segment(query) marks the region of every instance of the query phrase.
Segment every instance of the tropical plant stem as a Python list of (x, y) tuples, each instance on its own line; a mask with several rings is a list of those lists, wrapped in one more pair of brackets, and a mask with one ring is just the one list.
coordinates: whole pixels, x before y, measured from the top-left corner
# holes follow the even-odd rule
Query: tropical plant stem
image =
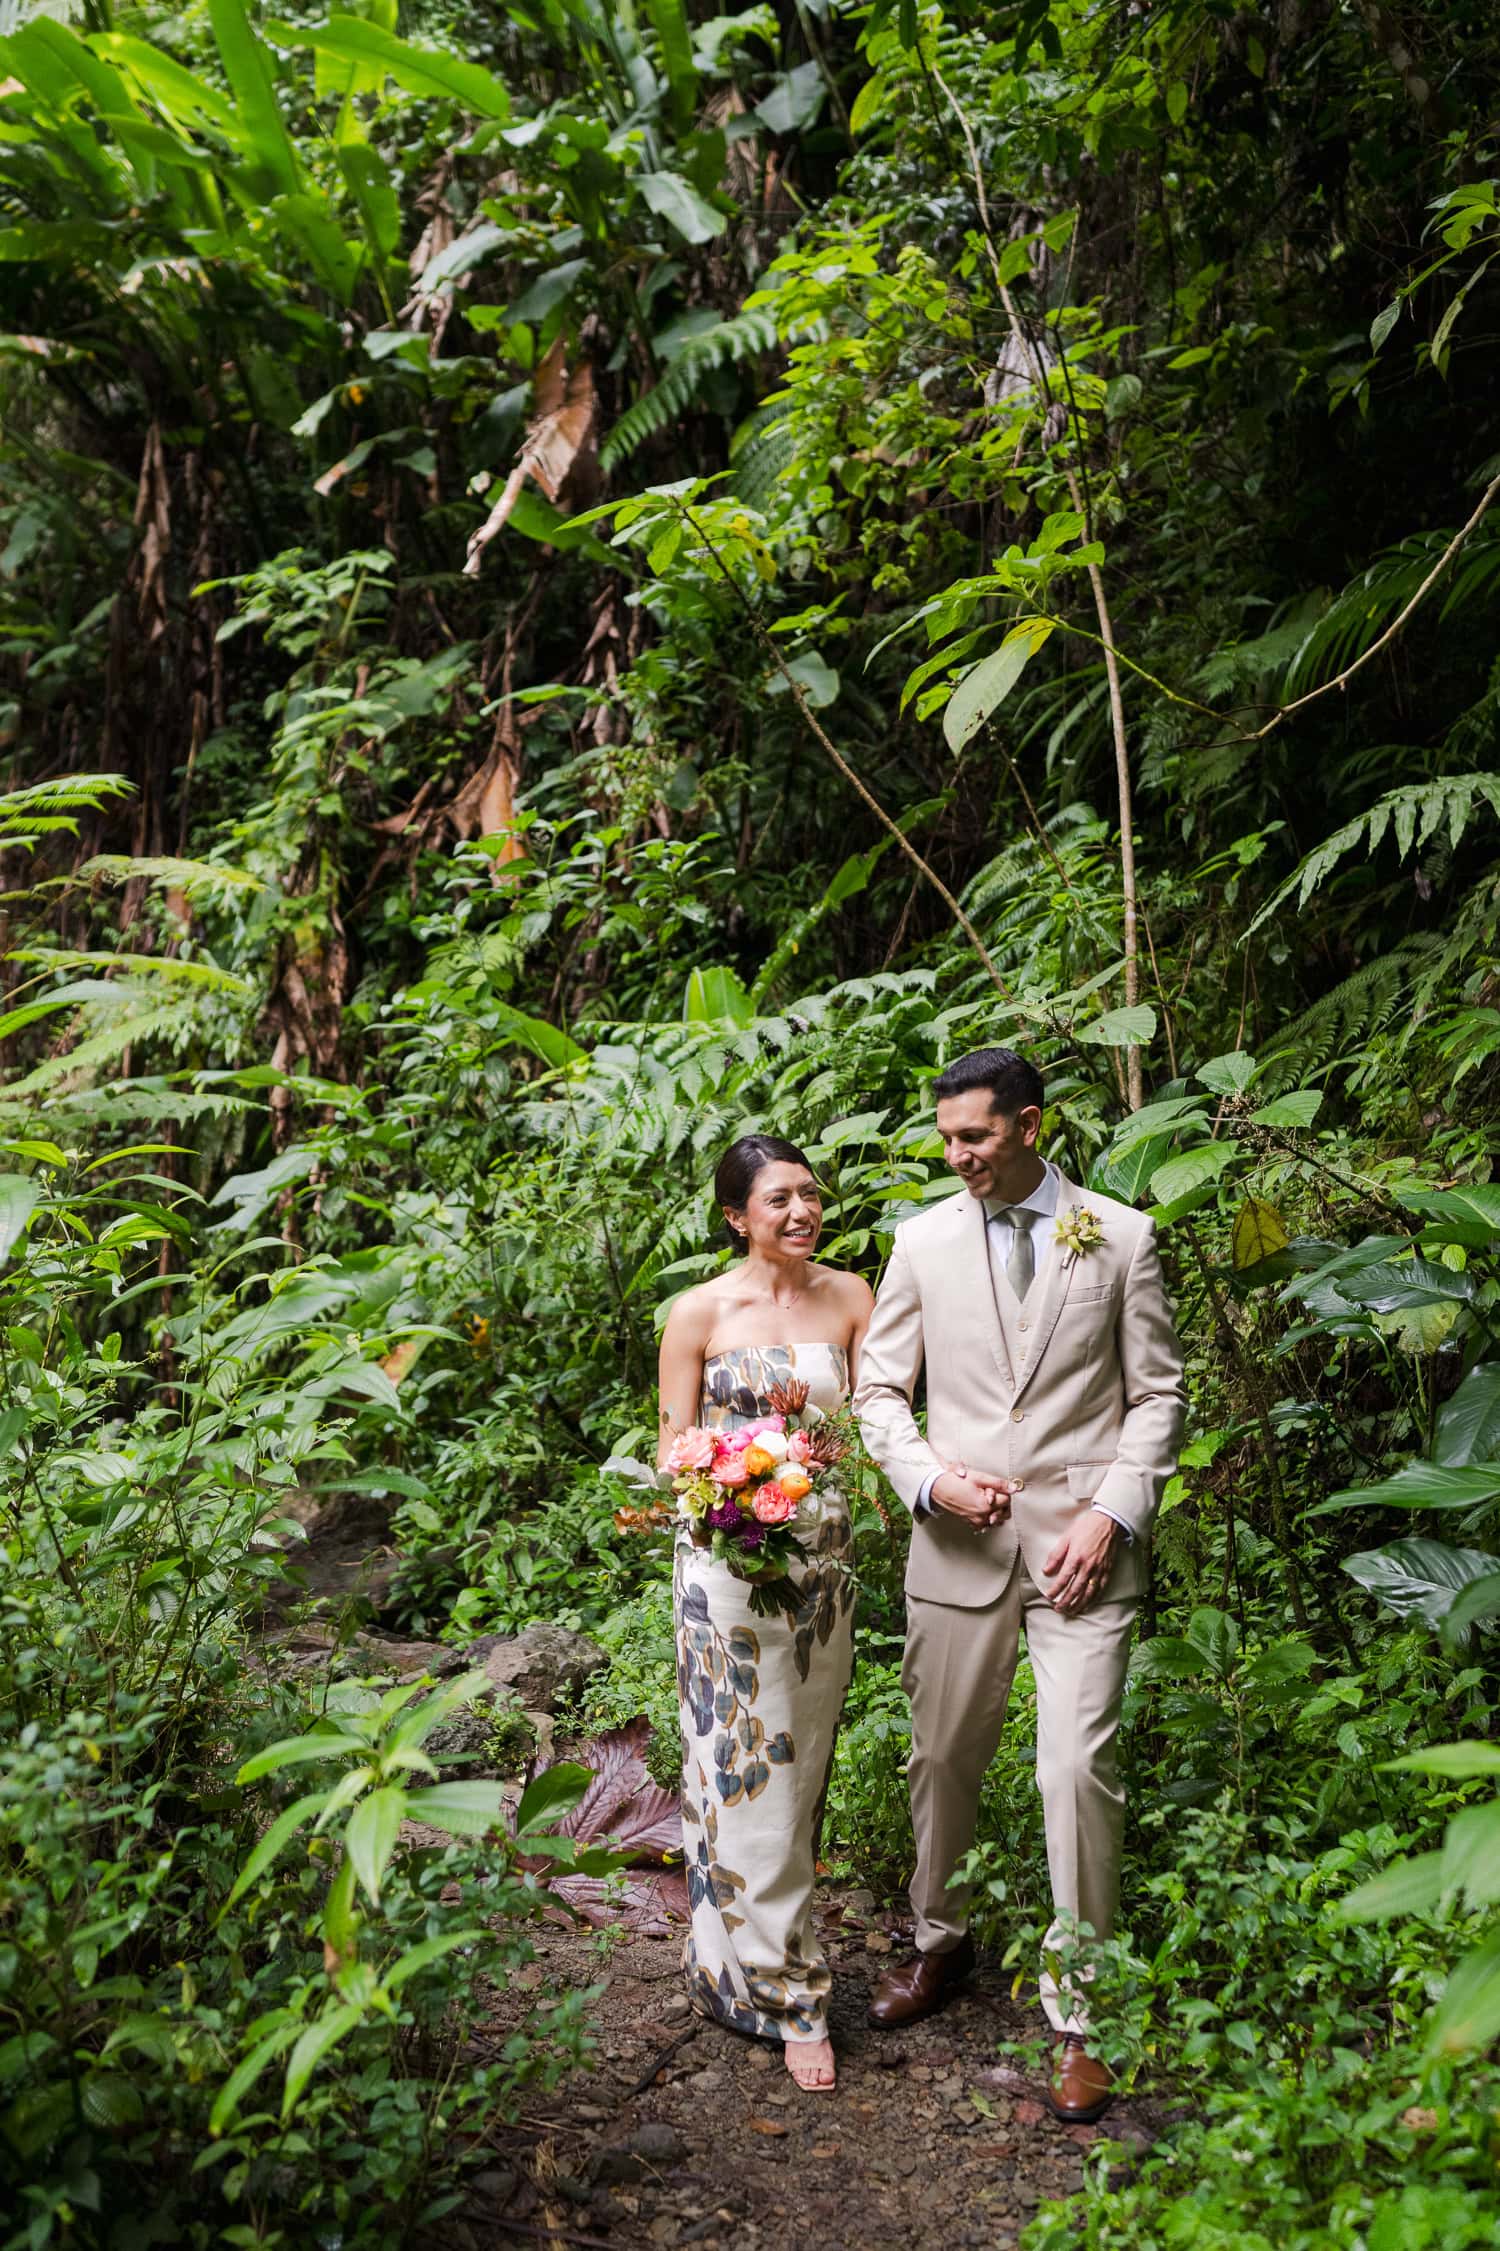
[(960, 902), (840, 752), (814, 714), (802, 688), (705, 526), (686, 504), (674, 495), (671, 502), (700, 540), (743, 611), (754, 635), (779, 671), (808, 730), (843, 777), (851, 785), (912, 864), (937, 893), (979, 959), (992, 983), (1006, 1000), (1016, 1006), (1016, 998), (1000, 974), (980, 934)]

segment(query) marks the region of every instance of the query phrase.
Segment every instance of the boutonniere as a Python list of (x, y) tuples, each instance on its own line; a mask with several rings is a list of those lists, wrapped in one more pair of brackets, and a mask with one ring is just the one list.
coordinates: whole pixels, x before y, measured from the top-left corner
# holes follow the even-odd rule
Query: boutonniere
[(1099, 1215), (1085, 1207), (1076, 1205), (1059, 1215), (1054, 1237), (1056, 1243), (1076, 1258), (1085, 1256), (1104, 1242), (1104, 1231)]

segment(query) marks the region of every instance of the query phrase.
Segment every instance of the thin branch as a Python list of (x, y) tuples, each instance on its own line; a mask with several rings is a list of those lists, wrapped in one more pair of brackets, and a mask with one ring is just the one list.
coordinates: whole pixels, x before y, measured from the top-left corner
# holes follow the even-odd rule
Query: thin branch
[(1500, 474), (1490, 482), (1470, 518), (1457, 532), (1432, 569), (1387, 630), (1351, 664), (1333, 678), (1281, 708), (1247, 740), (1258, 741), (1271, 733), (1282, 721), (1335, 689), (1342, 689), (1361, 670), (1390, 645), (1452, 563), (1500, 494)]
[(996, 989), (1013, 1006), (1020, 1005), (1001, 976), (977, 928), (947, 885), (911, 842), (897, 822), (889, 815), (832, 741), (812, 710), (804, 691), (707, 530), (684, 501), (673, 494), (671, 502), (699, 538), (742, 609), (757, 639), (780, 673), (810, 733), (924, 879), (935, 889), (975, 952)]
[[(1087, 566), (1106, 668), (1119, 804), (1123, 921), (1124, 993), (1126, 1007), (1136, 1006), (1139, 993), (1136, 874), (1133, 831), (1133, 791), (1119, 666), (1104, 580), (1097, 562)], [(967, 146), (982, 232), (995, 283), (1018, 349), (1032, 361), (1040, 397), (1047, 396), (1047, 374), (1007, 286), (994, 238), (977, 145), (967, 115), (937, 69), (932, 73), (958, 120)], [(1070, 465), (1064, 470), (1071, 498), (1083, 525), (1085, 544), (1093, 542), (1093, 511), (1085, 464), (1081, 484), (1079, 472)], [(1131, 1111), (1139, 1111), (1145, 1099), (1140, 1045), (1132, 1044), (1125, 1054), (1127, 1097)]]

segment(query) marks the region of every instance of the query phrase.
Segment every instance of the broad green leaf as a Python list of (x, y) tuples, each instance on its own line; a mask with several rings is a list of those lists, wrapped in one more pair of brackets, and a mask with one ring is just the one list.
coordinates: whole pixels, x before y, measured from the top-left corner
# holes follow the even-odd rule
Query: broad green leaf
[(1232, 1260), (1236, 1270), (1242, 1271), (1260, 1264), (1289, 1246), (1290, 1236), (1276, 1208), (1267, 1202), (1248, 1196), (1234, 1219), (1231, 1237)]
[(1429, 2028), (1427, 2052), (1431, 2055), (1459, 2055), (1488, 2048), (1500, 2033), (1500, 1934), (1464, 1959), (1452, 1973)]
[(1254, 1078), (1258, 1066), (1253, 1055), (1243, 1050), (1235, 1050), (1211, 1059), (1196, 1073), (1197, 1080), (1219, 1096), (1231, 1096), (1243, 1093)]
[(1476, 1184), (1453, 1190), (1442, 1190), (1404, 1187), (1395, 1191), (1402, 1205), (1439, 1227), (1453, 1226), (1477, 1247), (1500, 1236), (1500, 1185)]
[(1476, 1508), (1500, 1495), (1500, 1462), (1461, 1468), (1448, 1468), (1426, 1461), (1415, 1461), (1392, 1477), (1375, 1484), (1336, 1491), (1309, 1513), (1320, 1514), (1351, 1507), (1448, 1510)]
[(580, 1802), (593, 1778), (592, 1770), (577, 1763), (561, 1762), (540, 1773), (528, 1786), (520, 1802), (516, 1816), (516, 1833), (520, 1835), (536, 1831), (549, 1817), (569, 1810)]
[(140, 2121), (144, 2111), (141, 2095), (133, 2081), (122, 2074), (94, 2071), (84, 2078), (80, 2094), (83, 2115), (89, 2124), (113, 2132)]
[(1487, 1575), (1475, 1578), (1455, 1599), (1444, 1621), (1445, 1636), (1451, 1643), (1463, 1639), (1472, 1627), (1500, 1616), (1500, 1565), (1494, 1557), (1485, 1559), (1493, 1566)]
[(333, 2009), (304, 2032), (298, 2040), (288, 2063), (281, 2114), (284, 2121), (290, 2118), (300, 2097), (319, 2062), (359, 2024), (366, 2012), (360, 2004), (346, 2003)]
[(1500, 1561), (1491, 1555), (1429, 1539), (1410, 1539), (1345, 1558), (1342, 1568), (1350, 1577), (1398, 1616), (1416, 1615), (1435, 1627), (1450, 1615), (1461, 1592), (1500, 1570)]
[(1211, 1142), (1172, 1158), (1158, 1168), (1151, 1177), (1150, 1192), (1158, 1204), (1173, 1205), (1216, 1180), (1236, 1154), (1233, 1143)]
[(1435, 1851), (1399, 1860), (1346, 1895), (1335, 1910), (1337, 1920), (1351, 1922), (1382, 1920), (1393, 1916), (1432, 1912), (1442, 1899), (1441, 1853)]
[(215, 2137), (221, 2135), (233, 2119), (241, 2099), (272, 2060), (287, 2049), (297, 2037), (299, 2028), (295, 2021), (277, 2026), (254, 2044), (246, 2056), (231, 2074), (214, 2101), (209, 2118), (209, 2133)]
[(664, 219), (690, 244), (701, 244), (715, 239), (726, 230), (727, 216), (709, 203), (681, 176), (669, 170), (637, 174), (636, 185), (653, 214)]
[(268, 1747), (243, 1764), (235, 1775), (236, 1784), (243, 1786), (292, 1764), (337, 1757), (355, 1753), (362, 1757), (368, 1753), (368, 1745), (358, 1736), (334, 1730), (285, 1739)]
[(1392, 1770), (1418, 1772), (1453, 1780), (1469, 1779), (1500, 1775), (1500, 1743), (1481, 1740), (1465, 1740), (1431, 1746), (1384, 1763)]
[(208, 0), (208, 11), (221, 61), (232, 91), (244, 158), (252, 175), (268, 179), (286, 197), (297, 197), (302, 185), (301, 170), (278, 97), (268, 52), (249, 22), (243, 0)]
[(395, 1847), (403, 1818), (407, 1817), (408, 1793), (399, 1787), (385, 1786), (368, 1794), (357, 1806), (344, 1833), (344, 1844), (359, 1881), (373, 1904), (379, 1905), (381, 1881)]
[(1369, 338), (1371, 353), (1378, 353), (1393, 330), (1400, 316), (1403, 300), (1399, 295), (1378, 313), (1371, 325)]
[(1310, 1127), (1323, 1101), (1322, 1091), (1314, 1089), (1300, 1089), (1279, 1097), (1251, 1113), (1248, 1122), (1252, 1125), (1275, 1128), (1302, 1130)]
[(1131, 1677), (1149, 1680), (1185, 1680), (1199, 1677), (1210, 1667), (1207, 1653), (1193, 1641), (1181, 1637), (1154, 1636), (1140, 1644), (1130, 1664)]
[(388, 1992), (395, 1992), (414, 1975), (457, 1948), (483, 1946), (492, 1935), (481, 1926), (456, 1932), (444, 1933), (421, 1942), (403, 1953), (381, 1981)]
[(1462, 1893), (1470, 1909), (1488, 1906), (1500, 1901), (1500, 1799), (1463, 1809), (1449, 1822), (1443, 1845), (1441, 1876), (1444, 1891)]
[(1187, 86), (1182, 80), (1176, 80), (1169, 86), (1166, 97), (1166, 106), (1169, 120), (1174, 127), (1180, 125), (1186, 116), (1189, 104), (1189, 91)]
[(406, 1818), (458, 1835), (484, 1836), (503, 1825), (503, 1790), (501, 1784), (477, 1779), (439, 1784), (429, 1789), (406, 1793)]
[(1147, 1044), (1155, 1035), (1157, 1020), (1154, 1008), (1147, 1004), (1137, 1004), (1108, 1011), (1095, 1020), (1078, 1028), (1076, 1036), (1082, 1041), (1119, 1049)]
[(697, 104), (699, 81), (693, 54), (693, 37), (684, 0), (646, 0), (647, 12), (656, 35), (670, 92), (673, 121), (676, 130), (680, 135), (690, 129)]
[(1028, 621), (1012, 630), (1000, 647), (967, 671), (949, 699), (943, 719), (944, 734), (951, 750), (958, 753), (1015, 687), (1028, 662), (1049, 636), (1052, 629), (1048, 621)]
[(277, 1817), (261, 1836), (240, 1871), (225, 1904), (227, 1909), (256, 1881), (275, 1860), (291, 1837), (317, 1812), (324, 1802), (324, 1793), (311, 1793), (296, 1800)]
[(1440, 1411), (1437, 1419), (1434, 1458), (1444, 1466), (1463, 1467), (1482, 1461), (1500, 1458), (1500, 1361), (1475, 1364)]
[(1342, 1297), (1378, 1313), (1396, 1312), (1423, 1305), (1460, 1303), (1473, 1295), (1473, 1277), (1421, 1258), (1383, 1261), (1342, 1275), (1336, 1284)]
[(752, 1021), (753, 1009), (750, 997), (733, 968), (721, 967), (694, 968), (689, 976), (684, 995), (682, 1018), (685, 1023), (731, 1023), (742, 1026)]
[(21, 1236), (41, 1196), (41, 1184), (30, 1176), (6, 1173), (0, 1175), (0, 1264), (5, 1263)]
[(304, 26), (268, 20), (267, 35), (286, 48), (308, 47), (339, 60), (379, 67), (407, 91), (436, 99), (448, 98), (477, 115), (504, 123), (510, 116), (509, 96), (503, 83), (485, 68), (451, 54), (411, 43), (362, 18), (334, 13), (326, 25)]
[[(805, 651), (788, 662), (787, 670), (799, 686), (808, 705), (815, 709), (824, 709), (836, 700), (840, 691), (840, 675), (816, 651)], [(770, 683), (771, 693), (784, 688), (785, 683), (778, 670)]]
[(565, 1032), (542, 1019), (536, 1018), (502, 1004), (495, 1012), (496, 1029), (502, 1037), (528, 1049), (551, 1067), (560, 1070), (586, 1059), (586, 1051)]

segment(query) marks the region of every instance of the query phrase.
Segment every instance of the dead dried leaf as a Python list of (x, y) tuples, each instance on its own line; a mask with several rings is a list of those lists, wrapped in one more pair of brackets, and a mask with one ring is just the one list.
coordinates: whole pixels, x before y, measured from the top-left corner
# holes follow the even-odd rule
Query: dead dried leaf
[(764, 2136), (785, 2137), (789, 2130), (784, 2123), (766, 2118), (751, 2116), (745, 2121), (751, 2130)]
[(529, 475), (553, 504), (583, 455), (592, 456), (592, 434), (595, 417), (595, 389), (592, 365), (584, 359), (567, 372), (565, 339), (558, 337), (537, 369), (533, 385), (534, 411), (524, 439), (521, 454), (490, 514), (469, 540), (463, 574), (478, 576), (484, 552), (511, 515), (525, 480)]
[(583, 1844), (609, 1840), (635, 1865), (655, 1865), (684, 1852), (678, 1796), (650, 1780), (644, 1752), (651, 1735), (650, 1723), (642, 1714), (626, 1725), (585, 1742), (572, 1753), (578, 1763), (592, 1769), (593, 1778), (581, 1802), (555, 1824), (555, 1832)]
[(408, 1338), (400, 1342), (381, 1362), (382, 1370), (394, 1385), (399, 1385), (409, 1371), (421, 1351), (426, 1340), (422, 1338)]
[(1425, 2107), (1414, 2106), (1405, 2110), (1401, 2115), (1401, 2123), (1413, 2131), (1423, 2133), (1435, 2131), (1439, 2122), (1437, 2110)]
[(1020, 2099), (1013, 2106), (1013, 2116), (1016, 2123), (1023, 2126), (1032, 2127), (1042, 2124), (1049, 2115), (1044, 2105), (1037, 2101), (1029, 2099)]

